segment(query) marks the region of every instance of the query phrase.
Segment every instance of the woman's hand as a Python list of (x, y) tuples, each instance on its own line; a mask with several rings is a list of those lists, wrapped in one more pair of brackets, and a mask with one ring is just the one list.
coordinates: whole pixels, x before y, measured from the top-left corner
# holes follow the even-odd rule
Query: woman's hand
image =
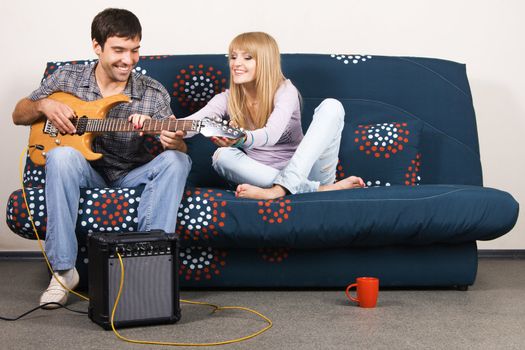
[(232, 139), (224, 137), (212, 137), (210, 138), (213, 143), (219, 147), (230, 147), (232, 146), (240, 140), (238, 139)]
[[(141, 130), (143, 127), (144, 121), (152, 119), (150, 118), (152, 117), (145, 115), (137, 114), (133, 114), (128, 117), (128, 121), (133, 124), (134, 129), (137, 130)], [(144, 136), (144, 132), (140, 131), (140, 136)]]

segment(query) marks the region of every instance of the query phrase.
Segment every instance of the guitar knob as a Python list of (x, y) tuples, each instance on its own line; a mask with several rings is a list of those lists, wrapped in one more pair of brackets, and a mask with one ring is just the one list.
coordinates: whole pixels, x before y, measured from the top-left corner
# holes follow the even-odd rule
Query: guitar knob
[(228, 121), (226, 120), (224, 120), (222, 121), (224, 125), (227, 125), (228, 123)]
[(222, 120), (219, 116), (215, 116), (214, 119), (215, 121), (220, 123)]
[(60, 145), (61, 142), (60, 139), (55, 139), (55, 141), (54, 141), (56, 145)]

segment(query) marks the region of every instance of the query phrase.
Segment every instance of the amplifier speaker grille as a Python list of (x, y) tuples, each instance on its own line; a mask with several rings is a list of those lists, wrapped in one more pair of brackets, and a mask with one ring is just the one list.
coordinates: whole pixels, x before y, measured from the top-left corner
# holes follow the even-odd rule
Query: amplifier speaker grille
[[(135, 257), (123, 258), (125, 271), (124, 288), (115, 315), (115, 320), (120, 322), (125, 321), (170, 317), (173, 306), (173, 289), (172, 256), (152, 256), (150, 257)], [(117, 295), (119, 287), (121, 270), (120, 263), (118, 259), (109, 259), (108, 265), (109, 301), (109, 310), (112, 311)]]

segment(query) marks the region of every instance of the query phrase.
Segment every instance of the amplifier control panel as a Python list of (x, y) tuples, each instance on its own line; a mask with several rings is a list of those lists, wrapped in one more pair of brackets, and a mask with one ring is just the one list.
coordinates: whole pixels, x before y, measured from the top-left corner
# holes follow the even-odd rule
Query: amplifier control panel
[(168, 255), (172, 254), (172, 246), (170, 242), (162, 241), (153, 241), (149, 242), (134, 242), (118, 243), (109, 248), (109, 258), (115, 258), (117, 257), (116, 253), (118, 253), (123, 257), (153, 256), (160, 255)]

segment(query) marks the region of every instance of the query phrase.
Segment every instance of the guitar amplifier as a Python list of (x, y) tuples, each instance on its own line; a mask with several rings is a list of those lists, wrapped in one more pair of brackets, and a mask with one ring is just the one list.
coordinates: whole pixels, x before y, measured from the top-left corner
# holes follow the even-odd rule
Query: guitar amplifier
[(178, 281), (178, 240), (174, 234), (167, 234), (162, 231), (143, 232), (119, 234), (97, 233), (90, 234), (88, 238), (88, 255), (89, 261), (88, 274), (89, 302), (88, 315), (91, 320), (107, 330), (111, 329), (111, 315), (119, 289), (121, 276), (121, 266), (116, 252), (121, 256), (125, 272), (122, 294), (115, 313), (114, 324), (116, 328), (131, 326), (138, 326), (178, 322), (180, 318), (179, 286)]

